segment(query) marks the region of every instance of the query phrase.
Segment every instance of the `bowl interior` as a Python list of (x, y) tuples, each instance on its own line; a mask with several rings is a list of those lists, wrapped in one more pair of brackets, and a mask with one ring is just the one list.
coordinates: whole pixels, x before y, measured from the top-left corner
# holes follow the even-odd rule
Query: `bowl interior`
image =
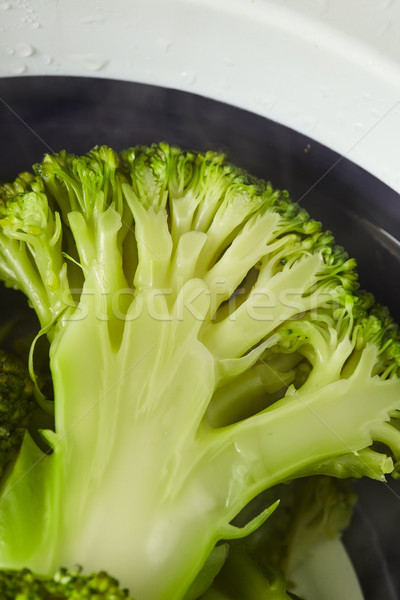
[[(311, 139), (283, 126), (251, 113), (195, 95), (158, 87), (103, 79), (63, 77), (25, 77), (0, 80), (0, 130), (2, 134), (0, 149), (0, 180), (7, 180), (39, 161), (44, 153), (66, 149), (71, 152), (84, 153), (96, 144), (107, 144), (118, 150), (137, 144), (148, 144), (163, 140), (186, 148), (223, 150), (231, 161), (272, 182), (274, 186), (288, 189), (291, 196), (334, 233), (337, 241), (358, 261), (361, 285), (373, 292), (381, 303), (387, 305), (396, 319), (400, 321), (399, 285), (400, 277), (400, 199), (398, 194), (354, 164)], [(359, 484), (360, 501), (352, 526), (345, 536), (345, 542), (360, 578), (366, 600), (396, 600), (400, 588), (399, 564), (400, 552), (392, 524), (398, 520), (400, 509), (400, 486), (393, 483), (387, 486), (366, 481)], [(2, 290), (1, 303), (6, 314), (15, 309), (15, 302), (21, 302), (10, 290)]]

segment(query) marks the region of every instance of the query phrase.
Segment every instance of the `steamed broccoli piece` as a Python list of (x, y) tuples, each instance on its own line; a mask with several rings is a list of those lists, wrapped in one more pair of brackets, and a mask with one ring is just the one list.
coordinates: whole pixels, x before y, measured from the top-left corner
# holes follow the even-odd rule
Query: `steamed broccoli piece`
[(34, 398), (33, 385), (26, 367), (22, 362), (10, 354), (0, 349), (0, 478), (2, 477), (6, 469), (17, 455), (22, 443), (23, 438), (33, 412), (36, 407), (36, 403)]
[(218, 575), (210, 589), (202, 596), (202, 600), (242, 600), (244, 597), (247, 600), (292, 600), (293, 596), (288, 593), (286, 583), (282, 575), (278, 572), (272, 569), (259, 564), (255, 559), (242, 548), (232, 547), (226, 562), (220, 574)]
[(0, 597), (5, 600), (132, 600), (127, 590), (121, 589), (117, 580), (111, 577), (105, 572), (101, 572), (85, 576), (81, 574), (80, 569), (74, 569), (69, 571), (60, 568), (52, 578), (45, 578), (37, 576), (27, 569), (17, 571), (0, 571)]
[(277, 501), (240, 528), (231, 521), (257, 494), (282, 482), (309, 475), (368, 476), (382, 481), (400, 458), (400, 378), (400, 344), (397, 330), (383, 309), (375, 308), (371, 296), (359, 292), (354, 263), (322, 228), (282, 192), (227, 163), (222, 154), (188, 152), (163, 144), (128, 149), (119, 155), (106, 147), (98, 147), (81, 157), (68, 154), (47, 155), (32, 175), (23, 174), (15, 183), (0, 187), (0, 274), (7, 285), (24, 291), (50, 343), (50, 366), (54, 388), (55, 429), (40, 432), (53, 451), (47, 456), (28, 434), (0, 497), (0, 566), (9, 569), (27, 568), (47, 576), (62, 565), (83, 564), (89, 572), (104, 569), (116, 575), (138, 600), (178, 600), (184, 598), (194, 580), (199, 590), (203, 565), (208, 580), (219, 540), (241, 538), (252, 532), (277, 508)]
[[(320, 477), (301, 479), (293, 482), (293, 487), (289, 492), (291, 496), (286, 504), (288, 526), (284, 538), (284, 546), (278, 566), (286, 578), (290, 578), (290, 573), (308, 556), (313, 552), (318, 543), (327, 539), (339, 539), (350, 523), (357, 498), (355, 491), (349, 481), (324, 476)], [(254, 554), (260, 556), (262, 550), (266, 561), (268, 554), (268, 547), (265, 542), (269, 532), (260, 531), (254, 542)]]
[(252, 502), (240, 515), (240, 523), (246, 522), (277, 498), (280, 497), (279, 509), (273, 518), (267, 520), (251, 535), (243, 539), (231, 542), (228, 558), (209, 590), (202, 596), (202, 600), (240, 600), (244, 598), (248, 600), (286, 600), (297, 597), (295, 588), (291, 580), (291, 575), (296, 567), (313, 552), (319, 542), (340, 537), (350, 522), (356, 498), (353, 488), (347, 481), (321, 476), (300, 479), (287, 484), (283, 484), (265, 492)]

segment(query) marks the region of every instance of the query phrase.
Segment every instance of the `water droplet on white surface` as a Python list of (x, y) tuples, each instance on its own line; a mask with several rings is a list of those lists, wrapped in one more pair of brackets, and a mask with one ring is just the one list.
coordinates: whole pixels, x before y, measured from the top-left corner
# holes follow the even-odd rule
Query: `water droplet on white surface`
[(316, 119), (312, 117), (308, 117), (304, 119), (303, 124), (304, 129), (308, 132), (311, 132), (315, 127), (316, 123)]
[(53, 61), (53, 57), (49, 55), (43, 55), (43, 61), (46, 65), (50, 65)]
[(26, 43), (19, 43), (18, 45), (17, 43), (15, 50), (17, 55), (21, 57), (28, 57), (33, 55), (35, 51), (33, 47), (30, 44)]
[(6, 49), (5, 50), (8, 55), (13, 55), (15, 51), (14, 50), (12, 47), (6, 47)]
[(388, 33), (392, 26), (392, 23), (390, 19), (389, 19), (378, 28), (377, 32), (377, 36), (380, 37), (384, 37)]
[(181, 81), (187, 84), (191, 85), (195, 83), (196, 79), (196, 74), (192, 71), (182, 71), (180, 75), (181, 79)]
[(173, 43), (171, 40), (164, 38), (159, 38), (157, 41), (160, 48), (167, 54), (170, 50), (173, 45)]
[(11, 72), (16, 75), (25, 73), (27, 70), (27, 66), (24, 64), (19, 64), (17, 65), (12, 65), (11, 68)]
[[(307, 1), (303, 0), (302, 6), (303, 10), (308, 12), (312, 14), (321, 14), (327, 11), (330, 7), (330, 0), (309, 0)], [(286, 4), (291, 7), (297, 8), (298, 4), (298, 0), (286, 0)]]
[(275, 99), (271, 97), (263, 97), (262, 99), (261, 97), (260, 104), (261, 108), (265, 110), (265, 109), (269, 110), (270, 109), (275, 105)]
[(386, 9), (393, 5), (393, 0), (380, 0), (382, 1), (378, 2), (377, 7), (380, 9)]
[(287, 108), (287, 112), (290, 116), (295, 117), (297, 117), (299, 113), (298, 107), (297, 104), (291, 103), (293, 104), (289, 104)]
[(8, 2), (2, 2), (4, 3), (0, 4), (0, 8), (3, 10), (8, 10), (12, 7), (11, 6)]
[(102, 23), (105, 21), (105, 17), (98, 15), (94, 15), (90, 16), (87, 16), (80, 19), (80, 21), (82, 24), (86, 24), (91, 25), (91, 24)]
[(228, 66), (230, 67), (234, 66), (234, 62), (232, 58), (229, 56), (224, 56), (222, 59), (223, 63)]
[(40, 23), (37, 21), (32, 22), (32, 26), (31, 24), (32, 29), (37, 29), (41, 27)]
[(98, 55), (92, 54), (80, 54), (71, 56), (80, 63), (86, 70), (94, 72), (99, 71), (105, 67), (108, 64), (109, 60), (105, 58)]
[(328, 86), (324, 85), (320, 85), (322, 86), (319, 86), (320, 91), (323, 98), (327, 98), (330, 94), (330, 92)]

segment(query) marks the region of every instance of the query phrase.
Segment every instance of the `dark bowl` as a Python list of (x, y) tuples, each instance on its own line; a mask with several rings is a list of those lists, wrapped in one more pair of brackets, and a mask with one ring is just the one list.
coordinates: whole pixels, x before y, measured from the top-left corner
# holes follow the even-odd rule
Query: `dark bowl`
[[(335, 234), (336, 239), (358, 260), (361, 285), (374, 292), (379, 302), (388, 306), (396, 319), (400, 322), (400, 199), (397, 193), (354, 164), (311, 139), (274, 122), (234, 107), (187, 93), (133, 83), (97, 79), (54, 77), (26, 77), (0, 79), (0, 149), (1, 179), (8, 180), (40, 159), (44, 153), (66, 149), (72, 152), (83, 153), (96, 144), (108, 144), (118, 150), (135, 144), (146, 144), (164, 140), (187, 148), (223, 150), (227, 153), (231, 161), (270, 181), (277, 187), (288, 189), (292, 197)], [(396, 526), (400, 516), (400, 482), (380, 483), (362, 480), (358, 485), (360, 499), (352, 525), (345, 535), (344, 541), (360, 579), (366, 600), (397, 600), (400, 596), (400, 547), (398, 543)], [(7, 289), (2, 294), (3, 313), (15, 308), (18, 298)]]

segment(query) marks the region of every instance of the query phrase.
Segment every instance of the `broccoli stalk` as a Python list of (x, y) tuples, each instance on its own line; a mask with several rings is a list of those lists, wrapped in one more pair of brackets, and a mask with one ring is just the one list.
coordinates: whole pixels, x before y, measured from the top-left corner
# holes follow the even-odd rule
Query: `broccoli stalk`
[[(241, 528), (230, 522), (258, 493), (283, 481), (310, 474), (367, 475), (382, 481), (400, 455), (400, 433), (393, 424), (400, 408), (399, 347), (397, 332), (387, 314), (370, 308), (371, 297), (358, 291), (355, 264), (309, 216), (268, 183), (253, 179), (214, 153), (198, 154), (160, 144), (149, 148), (137, 147), (118, 154), (101, 146), (82, 157), (62, 153), (46, 157), (31, 176), (26, 174), (1, 189), (0, 273), (7, 285), (21, 289), (29, 299), (50, 342), (50, 365), (54, 388), (55, 431), (41, 431), (53, 452), (44, 455), (27, 433), (18, 459), (0, 497), (0, 567), (29, 568), (40, 574), (53, 574), (60, 565), (82, 564), (89, 572), (104, 569), (117, 576), (138, 600), (177, 600), (191, 597), (190, 587), (212, 554), (217, 542), (245, 536), (259, 526), (276, 508), (277, 501)], [(371, 449), (375, 440), (387, 446)]]

